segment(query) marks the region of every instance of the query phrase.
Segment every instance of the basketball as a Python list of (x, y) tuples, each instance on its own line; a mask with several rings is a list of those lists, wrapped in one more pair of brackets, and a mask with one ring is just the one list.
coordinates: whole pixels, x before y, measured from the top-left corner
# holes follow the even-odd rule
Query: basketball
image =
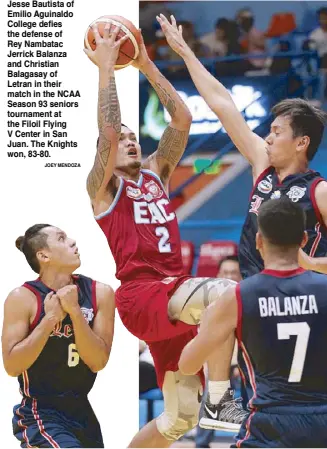
[(110, 22), (113, 25), (110, 31), (114, 31), (116, 27), (121, 26), (121, 29), (116, 39), (118, 39), (126, 35), (130, 36), (120, 47), (119, 55), (116, 62), (115, 69), (121, 69), (126, 67), (132, 63), (137, 57), (139, 53), (140, 33), (131, 21), (121, 16), (111, 15), (107, 15), (99, 18), (90, 24), (85, 34), (84, 42), (85, 48), (95, 51), (96, 43), (92, 26), (97, 23), (100, 36), (103, 36), (105, 25)]

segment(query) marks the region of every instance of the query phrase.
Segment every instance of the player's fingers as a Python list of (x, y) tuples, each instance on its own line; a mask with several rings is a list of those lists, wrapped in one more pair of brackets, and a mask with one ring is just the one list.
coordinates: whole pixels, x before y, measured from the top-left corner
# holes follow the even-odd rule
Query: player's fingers
[(116, 46), (120, 47), (123, 43), (129, 39), (129, 36), (128, 35), (124, 35), (124, 36), (120, 38), (115, 42), (115, 46)]
[(156, 18), (161, 27), (161, 28), (163, 31), (164, 32), (168, 31), (168, 27), (166, 23), (158, 16)]
[(121, 25), (117, 25), (119, 26), (116, 26), (114, 30), (111, 34), (111, 41), (114, 42), (115, 42), (119, 33), (121, 29)]
[(171, 25), (167, 18), (162, 14), (160, 14), (160, 18), (167, 28), (169, 28), (170, 25), (171, 27)]
[(179, 34), (182, 35), (183, 29), (182, 30), (182, 25), (179, 25), (178, 28)]
[(54, 292), (52, 291), (48, 293), (45, 298), (45, 301), (51, 299), (54, 294)]
[(92, 58), (94, 52), (88, 49), (84, 48), (83, 50), (86, 55), (91, 58)]
[(106, 41), (109, 37), (111, 25), (111, 23), (106, 23), (105, 27), (104, 28), (104, 32), (103, 37)]
[(170, 17), (172, 26), (174, 26), (174, 28), (177, 28), (177, 25), (175, 17), (172, 15)]
[(95, 40), (97, 44), (101, 42), (102, 39), (99, 33), (98, 26), (96, 23), (92, 25), (92, 29), (95, 37)]

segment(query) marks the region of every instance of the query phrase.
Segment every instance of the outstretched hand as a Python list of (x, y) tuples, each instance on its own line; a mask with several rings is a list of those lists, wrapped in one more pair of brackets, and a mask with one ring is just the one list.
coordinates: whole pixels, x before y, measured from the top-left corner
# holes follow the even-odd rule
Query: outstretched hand
[(94, 34), (95, 38), (96, 46), (95, 50), (84, 49), (84, 51), (87, 55), (99, 68), (114, 67), (118, 57), (120, 47), (129, 37), (126, 35), (117, 40), (116, 39), (120, 31), (121, 26), (116, 27), (112, 32), (113, 24), (109, 23), (105, 25), (103, 37), (101, 37), (98, 29), (98, 25), (95, 23), (92, 27)]
[(156, 17), (159, 23), (169, 45), (174, 51), (182, 57), (189, 48), (184, 39), (182, 33), (182, 25), (177, 26), (176, 20), (173, 15), (170, 16), (171, 20), (171, 24), (168, 20), (163, 14), (159, 14), (161, 15)]

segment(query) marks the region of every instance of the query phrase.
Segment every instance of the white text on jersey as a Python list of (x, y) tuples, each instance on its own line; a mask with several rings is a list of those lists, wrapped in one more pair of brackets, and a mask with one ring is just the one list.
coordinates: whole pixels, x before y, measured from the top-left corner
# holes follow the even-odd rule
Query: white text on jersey
[(261, 317), (280, 316), (295, 315), (318, 314), (318, 309), (315, 296), (313, 295), (303, 295), (299, 296), (285, 297), (281, 299), (278, 297), (267, 297), (269, 298), (262, 297), (258, 298), (259, 308)]
[(169, 203), (168, 199), (163, 198), (159, 200), (160, 201), (147, 203), (148, 202), (133, 201), (134, 209), (134, 218), (136, 224), (163, 224), (170, 221), (174, 220), (175, 216), (175, 212), (172, 212), (167, 215), (165, 208)]

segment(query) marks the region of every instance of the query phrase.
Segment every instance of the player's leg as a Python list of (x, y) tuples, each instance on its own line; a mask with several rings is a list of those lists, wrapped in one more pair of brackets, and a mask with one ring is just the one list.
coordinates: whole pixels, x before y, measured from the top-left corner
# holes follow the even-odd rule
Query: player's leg
[[(230, 369), (235, 340), (234, 336), (232, 333), (230, 338), (212, 355), (208, 364), (209, 383), (208, 388), (209, 394), (204, 409), (204, 415), (200, 422), (201, 427), (212, 429), (219, 429), (228, 431), (233, 430), (239, 430), (240, 426), (247, 414), (243, 409), (240, 401), (234, 399), (234, 393), (230, 388)], [(193, 278), (187, 280), (175, 291), (170, 300), (168, 306), (168, 314), (170, 319), (175, 320), (180, 320), (186, 323), (198, 324), (201, 320), (201, 316), (205, 308), (210, 304), (216, 301), (225, 290), (236, 283), (228, 279), (210, 278)]]
[[(284, 406), (273, 409), (269, 408), (262, 412), (258, 412), (252, 411), (247, 421), (243, 424), (234, 444), (230, 447), (249, 448), (267, 448), (278, 447), (282, 448), (293, 447), (322, 448), (327, 447), (327, 415), (321, 412), (321, 407), (311, 407), (307, 405), (300, 406), (298, 403), (296, 407), (291, 406), (293, 411)], [(279, 413), (283, 410), (282, 414)]]
[(231, 286), (236, 284), (235, 282), (227, 279), (211, 278), (189, 278), (181, 284), (171, 296), (168, 305), (168, 316), (171, 321), (181, 321), (187, 324), (195, 325), (199, 324), (203, 312), (208, 305), (218, 300), (222, 293), (226, 291)]
[(208, 361), (208, 393), (203, 411), (203, 415), (200, 420), (200, 427), (207, 429), (216, 429), (228, 431), (238, 431), (244, 419), (248, 416), (248, 412), (244, 410), (240, 399), (234, 400), (234, 390), (231, 389), (230, 380), (230, 369), (235, 342), (235, 338), (232, 333), (224, 345), (220, 347), (213, 353)]
[(179, 372), (167, 371), (164, 377), (164, 382), (162, 388), (164, 399), (164, 411), (160, 416), (143, 427), (133, 439), (128, 447), (137, 448), (153, 447), (162, 448), (169, 447), (171, 444), (197, 425), (203, 389), (200, 377), (198, 375), (190, 376), (186, 376)]

